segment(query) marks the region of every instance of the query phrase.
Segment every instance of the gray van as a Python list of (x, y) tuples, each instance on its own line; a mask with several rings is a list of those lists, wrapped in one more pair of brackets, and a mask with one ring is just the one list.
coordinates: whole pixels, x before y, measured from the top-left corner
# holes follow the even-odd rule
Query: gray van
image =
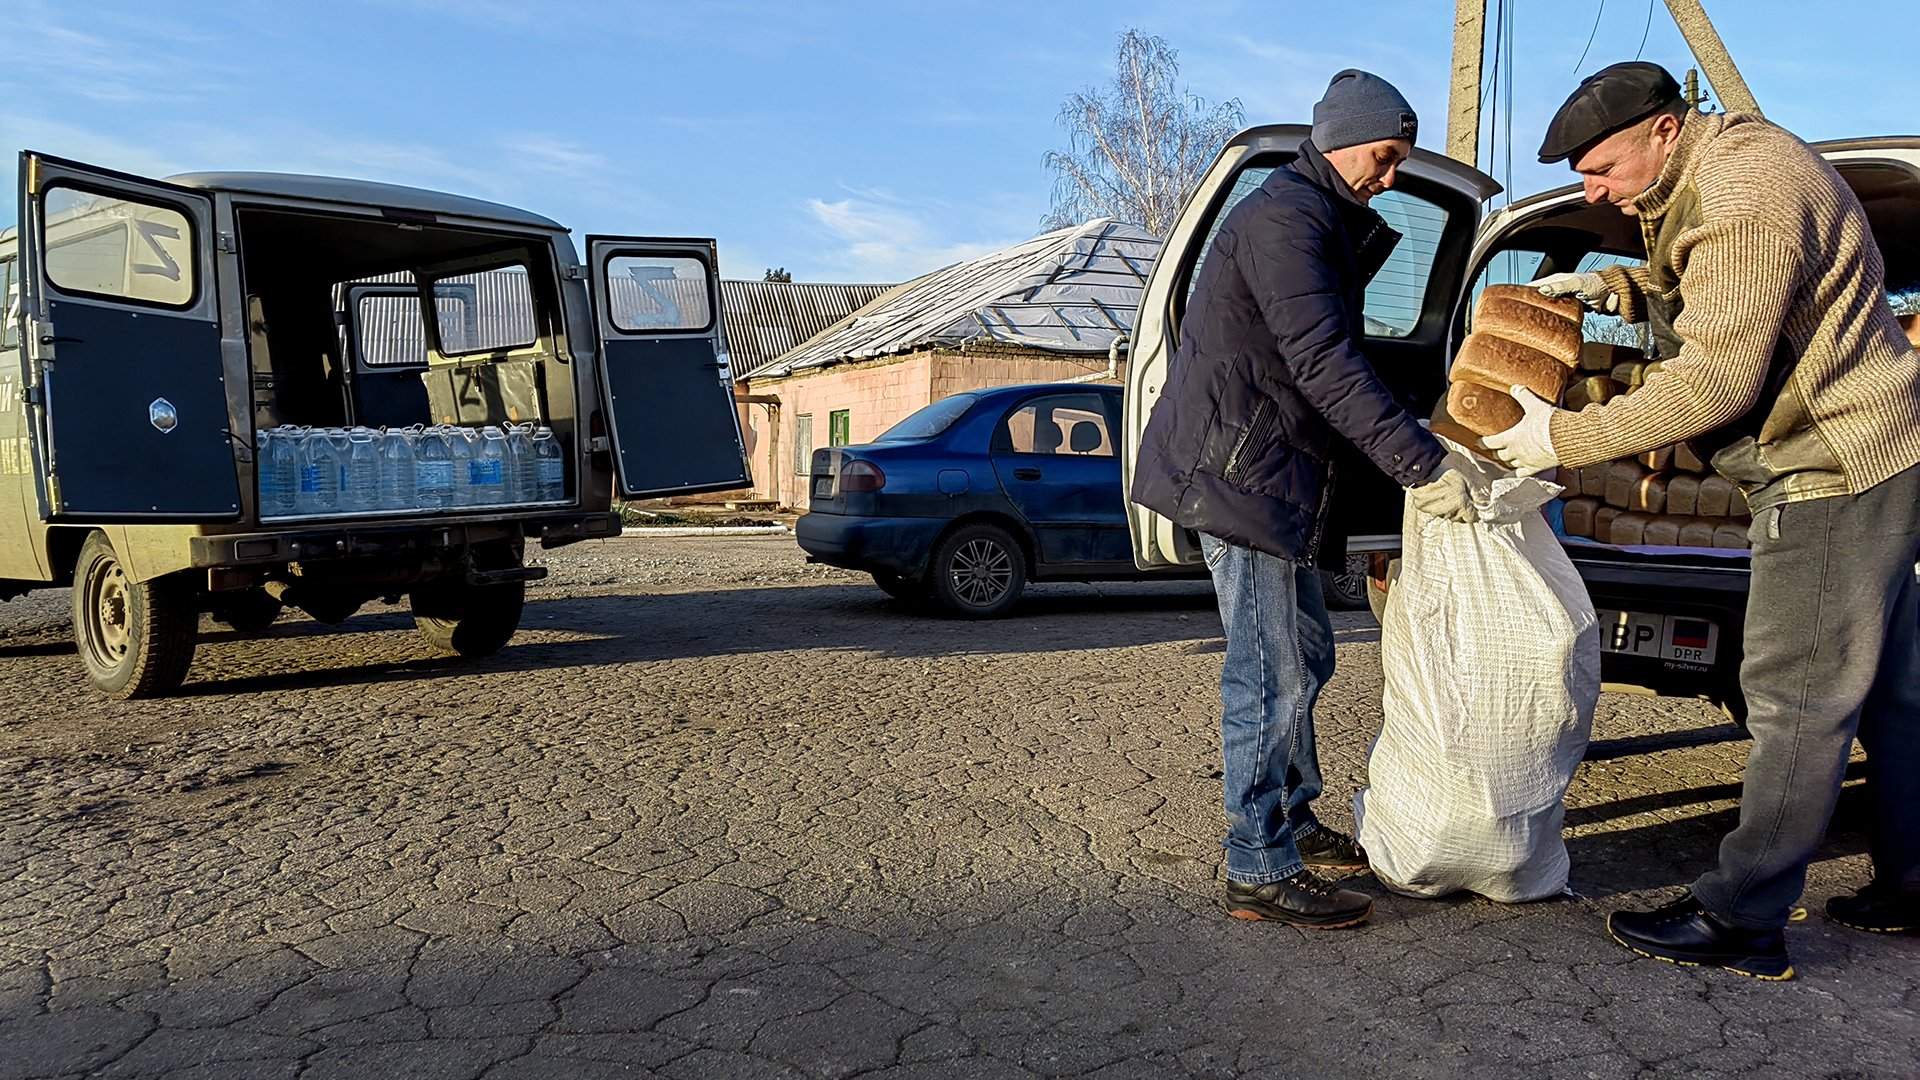
[[(545, 573), (523, 562), (528, 540), (547, 548), (619, 532), (613, 491), (630, 498), (730, 489), (750, 484), (721, 328), (712, 239), (586, 236), (584, 263), (564, 226), (528, 211), (455, 195), (368, 182), (298, 175), (204, 172), (155, 181), (26, 151), (20, 155), (19, 225), (0, 234), (0, 599), (71, 585), (74, 635), (87, 676), (103, 692), (126, 698), (166, 694), (185, 679), (203, 612), (243, 632), (259, 632), (288, 605), (335, 624), (371, 600), (408, 597), (418, 629), (442, 650), (471, 657), (498, 651), (518, 629), (526, 583)], [(321, 440), (373, 440), (401, 455), (435, 445), (489, 448), (507, 433), (523, 449), (539, 437), (552, 485), (487, 496), (481, 471), (465, 495), (417, 496), (404, 464), (378, 475), (405, 486), (370, 496), (341, 468), (336, 482)], [(299, 501), (286, 494), (283, 457), (261, 460), (274, 438), (301, 449)]]

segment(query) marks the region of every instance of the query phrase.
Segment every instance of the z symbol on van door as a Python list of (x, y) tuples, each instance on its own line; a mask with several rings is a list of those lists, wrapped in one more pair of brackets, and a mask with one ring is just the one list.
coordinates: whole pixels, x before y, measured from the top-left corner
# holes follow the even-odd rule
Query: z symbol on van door
[(177, 427), (178, 415), (175, 406), (163, 397), (154, 400), (149, 407), (149, 416), (152, 426), (163, 433), (170, 433)]

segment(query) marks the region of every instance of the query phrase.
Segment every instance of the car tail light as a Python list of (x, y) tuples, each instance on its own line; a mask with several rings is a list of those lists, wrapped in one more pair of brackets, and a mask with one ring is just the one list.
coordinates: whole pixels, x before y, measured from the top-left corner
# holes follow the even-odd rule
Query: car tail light
[(839, 490), (843, 493), (869, 493), (879, 491), (884, 487), (886, 480), (884, 472), (874, 463), (861, 460), (852, 460), (844, 463), (839, 474)]

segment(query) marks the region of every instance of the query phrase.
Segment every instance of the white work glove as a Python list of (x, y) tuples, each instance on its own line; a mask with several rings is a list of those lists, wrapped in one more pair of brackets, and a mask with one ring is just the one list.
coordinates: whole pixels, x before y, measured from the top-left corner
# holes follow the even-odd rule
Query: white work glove
[(1606, 314), (1618, 314), (1619, 300), (1598, 272), (1552, 274), (1529, 283), (1544, 295), (1556, 298), (1574, 295), (1589, 310)]
[(1464, 524), (1476, 521), (1478, 517), (1465, 476), (1452, 464), (1443, 464), (1437, 476), (1426, 483), (1409, 489), (1409, 498), (1415, 509), (1422, 514)]
[(1523, 419), (1507, 430), (1483, 437), (1482, 444), (1521, 476), (1530, 476), (1559, 465), (1557, 454), (1551, 443), (1550, 422), (1556, 408), (1523, 386), (1515, 385), (1508, 392), (1523, 408)]

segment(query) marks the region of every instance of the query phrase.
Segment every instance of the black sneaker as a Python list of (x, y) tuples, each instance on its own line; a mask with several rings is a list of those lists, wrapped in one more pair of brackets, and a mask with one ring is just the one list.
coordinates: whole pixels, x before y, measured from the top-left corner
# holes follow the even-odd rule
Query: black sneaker
[(1226, 886), (1226, 905), (1232, 918), (1254, 921), (1276, 921), (1299, 927), (1326, 929), (1349, 927), (1365, 921), (1372, 912), (1372, 899), (1365, 894), (1339, 888), (1315, 876), (1311, 871), (1303, 870), (1292, 877), (1281, 881), (1257, 885), (1229, 881)]
[(1360, 844), (1352, 837), (1322, 825), (1306, 837), (1296, 842), (1297, 849), (1304, 865), (1314, 871), (1354, 873), (1367, 870), (1369, 865), (1366, 853)]
[(1851, 928), (1873, 933), (1895, 934), (1920, 932), (1920, 892), (1881, 885), (1877, 879), (1851, 896), (1835, 896), (1827, 902), (1826, 913), (1829, 920)]
[(1637, 954), (1683, 966), (1717, 967), (1765, 981), (1785, 981), (1795, 977), (1782, 929), (1748, 930), (1727, 925), (1709, 914), (1690, 893), (1678, 900), (1648, 912), (1615, 911), (1608, 916), (1607, 929), (1615, 941)]

